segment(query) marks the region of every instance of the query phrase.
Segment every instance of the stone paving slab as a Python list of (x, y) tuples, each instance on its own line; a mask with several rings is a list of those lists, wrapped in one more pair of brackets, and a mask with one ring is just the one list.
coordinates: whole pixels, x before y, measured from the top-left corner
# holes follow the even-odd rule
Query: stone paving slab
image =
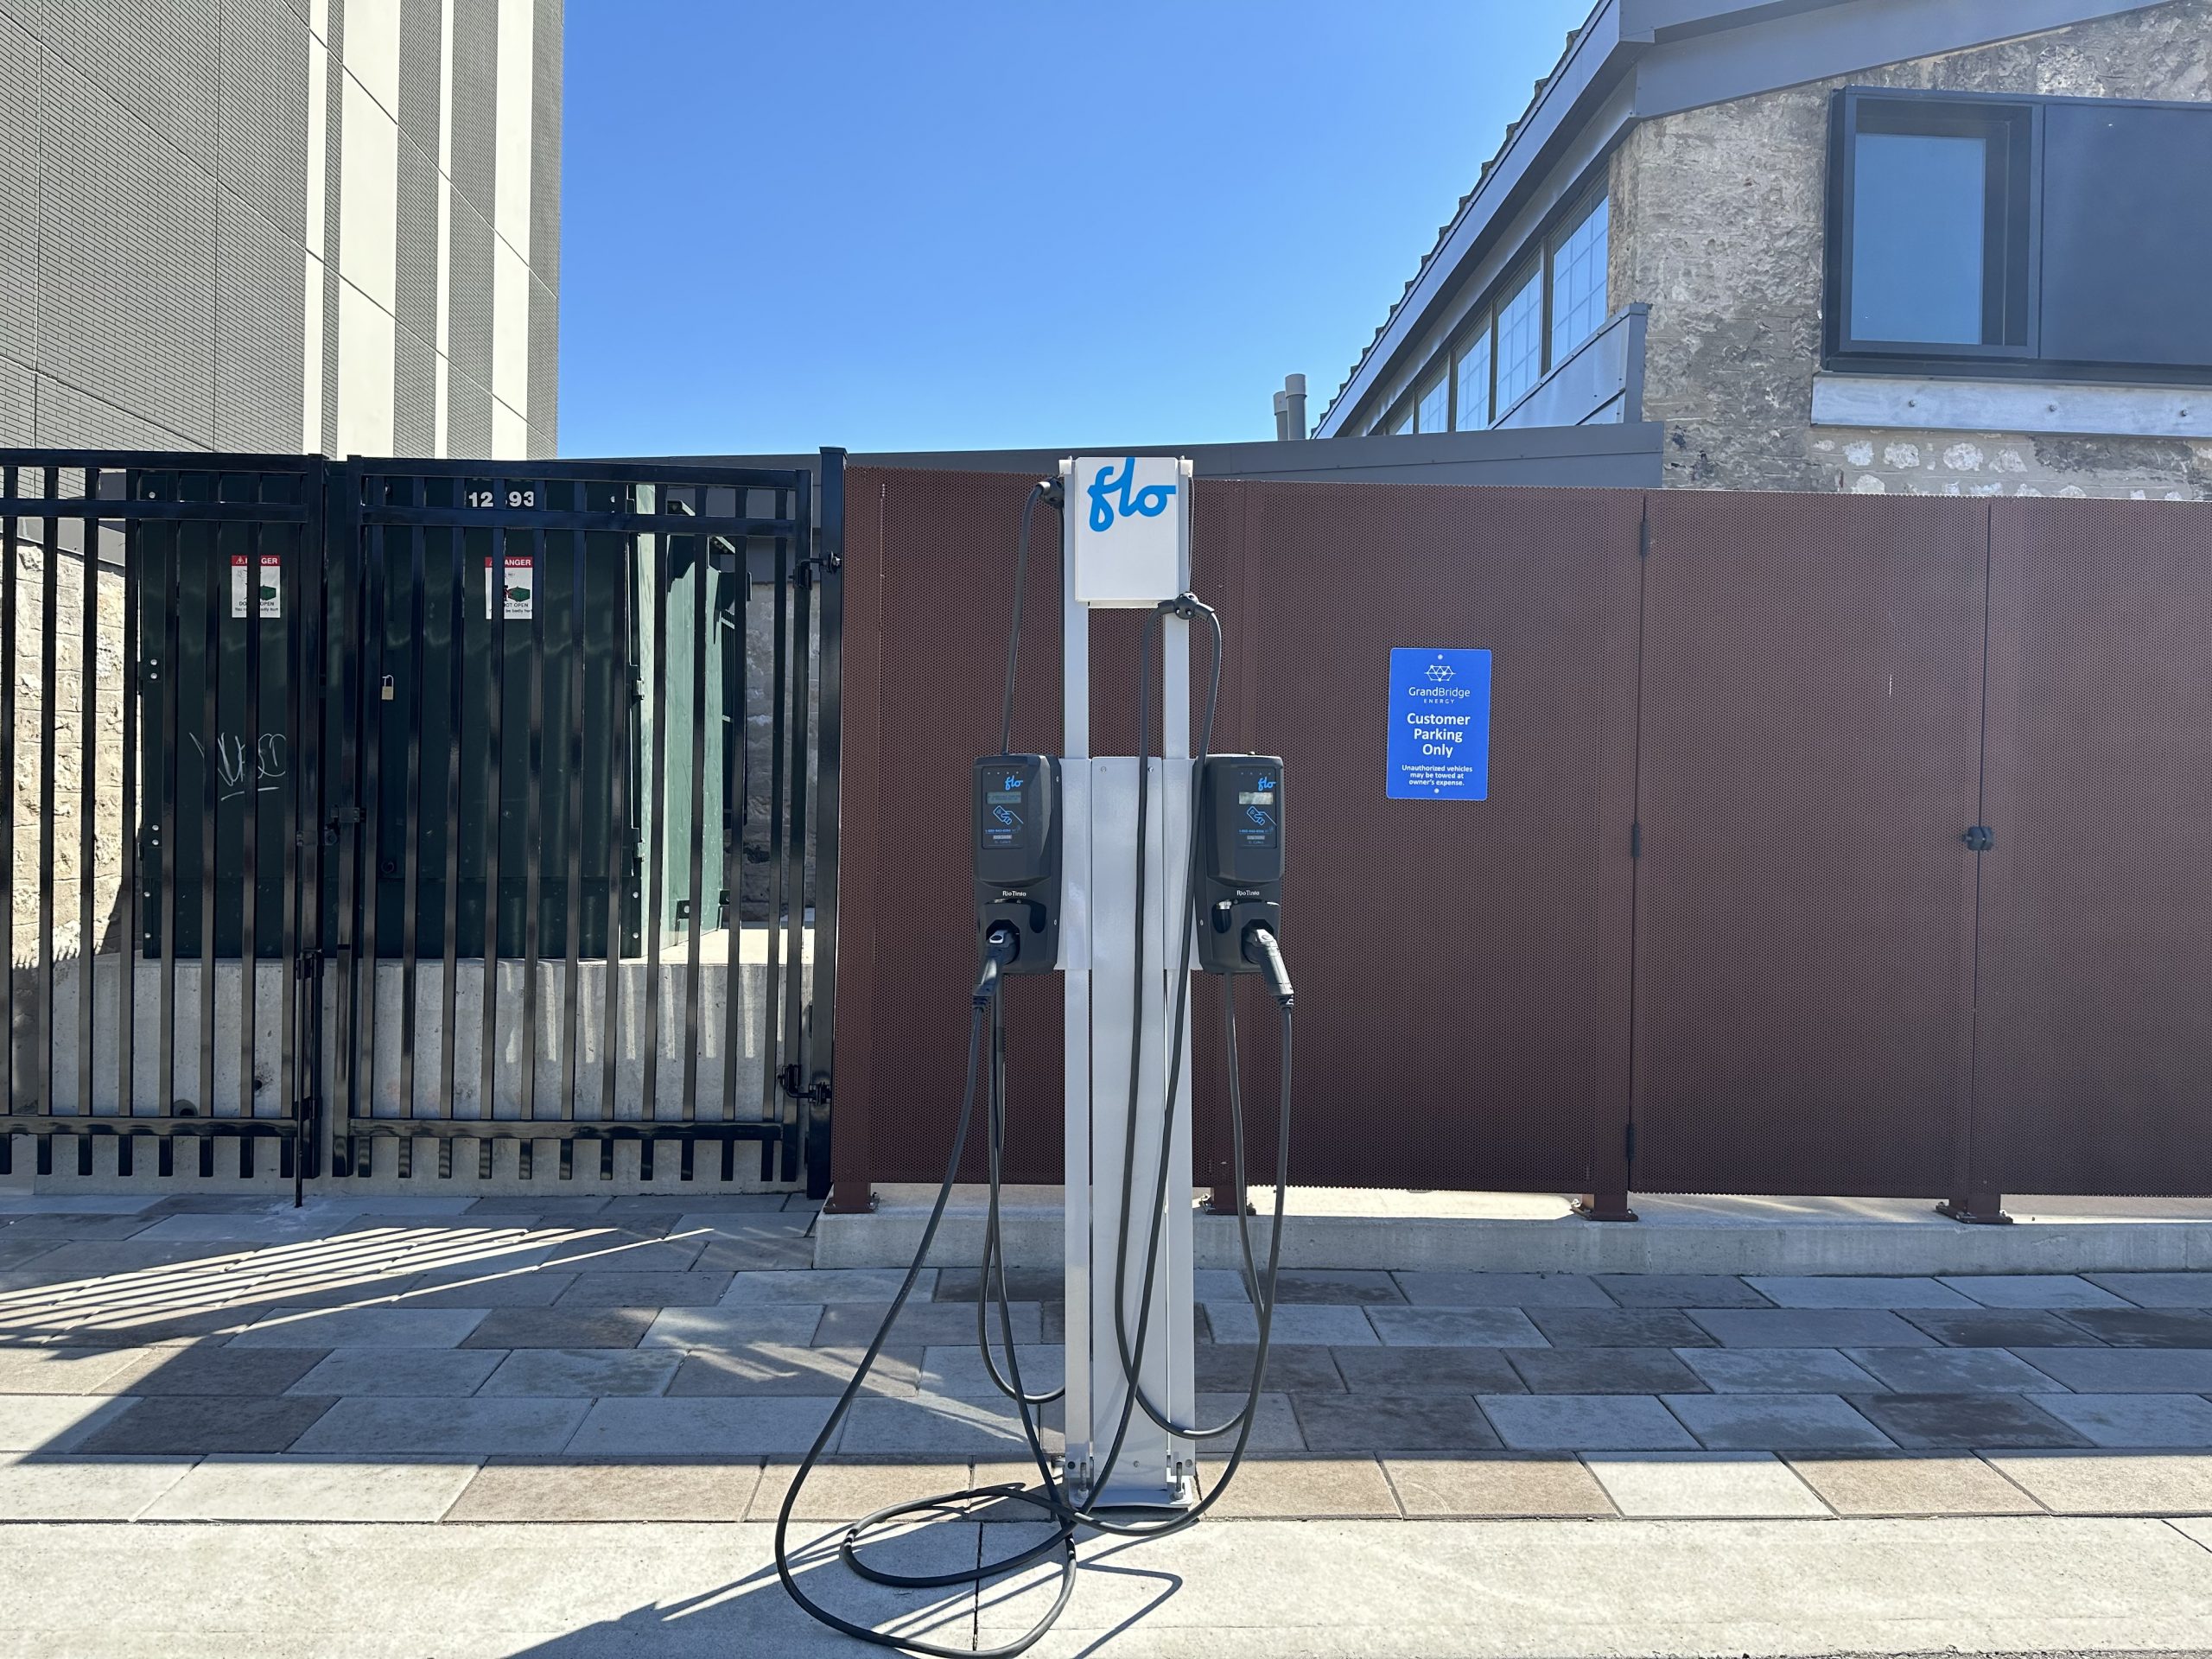
[(334, 1396), (397, 1395), (417, 1397), (465, 1396), (477, 1392), (506, 1357), (507, 1351), (464, 1349), (391, 1349), (356, 1346), (332, 1350), (288, 1386), (290, 1393)]
[(443, 1515), (447, 1522), (729, 1522), (745, 1518), (761, 1476), (757, 1461), (734, 1462), (532, 1464), (493, 1462), (462, 1468), (466, 1484)]
[(1858, 1409), (1901, 1447), (1980, 1449), (2088, 1445), (2085, 1438), (2023, 1396), (1992, 1394), (1866, 1395), (1853, 1402)]
[(477, 1390), (480, 1396), (572, 1396), (582, 1398), (628, 1395), (657, 1395), (666, 1392), (682, 1359), (674, 1351), (621, 1349), (526, 1349), (510, 1351)]
[(2185, 1448), (2212, 1447), (2212, 1405), (2200, 1395), (2131, 1393), (2044, 1395), (2028, 1396), (2031, 1403), (2063, 1423), (2094, 1445), (2104, 1447)]
[[(726, 1306), (739, 1306), (772, 1303), (823, 1304), (842, 1302), (890, 1304), (906, 1277), (903, 1272), (892, 1269), (807, 1269), (753, 1271), (736, 1277), (723, 1300)], [(928, 1302), (931, 1300), (935, 1271), (926, 1268), (918, 1277), (910, 1301)]]
[(0, 1452), (56, 1452), (76, 1450), (88, 1437), (116, 1424), (143, 1402), (131, 1398), (32, 1395), (0, 1397)]
[[(804, 1451), (828, 1417), (833, 1400), (817, 1397), (747, 1397), (743, 1398), (612, 1398), (574, 1406), (573, 1436), (563, 1435), (560, 1444), (512, 1450), (566, 1452), (574, 1457), (603, 1459), (682, 1457), (724, 1459), (766, 1456)], [(518, 1407), (538, 1405), (539, 1402), (508, 1401), (496, 1403)], [(862, 1400), (855, 1404), (855, 1414), (873, 1404), (891, 1403)]]
[[(1351, 1347), (1325, 1351), (1339, 1388), (1354, 1394), (1406, 1395), (1434, 1392), (1468, 1394), (1520, 1392), (1527, 1388), (1510, 1357), (1512, 1351), (1485, 1347)], [(1310, 1379), (1299, 1367), (1323, 1357), (1323, 1351), (1294, 1348), (1280, 1351), (1281, 1356), (1296, 1357), (1279, 1369), (1277, 1352), (1270, 1351), (1268, 1381), (1300, 1396), (1332, 1391), (1326, 1382)], [(1249, 1378), (1251, 1349), (1231, 1349), (1243, 1362), (1237, 1369)], [(1201, 1347), (1199, 1363), (1205, 1365), (1208, 1349)]]
[(1414, 1519), (1497, 1519), (1523, 1517), (1581, 1518), (1611, 1517), (1618, 1512), (1601, 1485), (1581, 1462), (1571, 1458), (1502, 1455), (1495, 1457), (1464, 1456), (1449, 1459), (1384, 1459), (1382, 1465), (1406, 1516)]
[(1433, 1352), (1497, 1353), (1503, 1356), (1529, 1392), (1539, 1394), (1586, 1394), (1661, 1395), (1702, 1390), (1707, 1386), (1675, 1352), (1664, 1348), (1605, 1348), (1480, 1351), (1421, 1351)]
[[(1377, 1344), (1380, 1340), (1365, 1309), (1358, 1306), (1305, 1305), (1275, 1306), (1269, 1324), (1272, 1344), (1342, 1347)], [(1216, 1341), (1239, 1344), (1256, 1343), (1258, 1332), (1256, 1311), (1245, 1303), (1214, 1303), (1203, 1305), (1212, 1334)], [(1377, 1310), (1387, 1316), (1413, 1311), (1401, 1307)]]
[(2060, 1309), (2079, 1307), (2123, 1307), (2130, 1305), (2126, 1300), (2078, 1275), (2000, 1274), (1993, 1275), (1945, 1275), (1937, 1282), (1985, 1306), (2015, 1309)]
[[(981, 1351), (972, 1343), (961, 1345), (934, 1346), (926, 1349), (918, 1382), (921, 1390), (933, 1394), (984, 1396), (995, 1388)], [(1021, 1389), (1032, 1395), (1058, 1389), (1064, 1382), (1064, 1348), (1059, 1344), (1016, 1344), (1014, 1357), (1020, 1368)], [(992, 1351), (1000, 1376), (1011, 1383), (1012, 1378), (1005, 1351), (994, 1335)], [(843, 1368), (849, 1373), (852, 1366), (849, 1361)]]
[(2100, 1393), (2134, 1392), (2183, 1393), (2212, 1390), (2212, 1350), (2160, 1350), (2085, 1348), (2023, 1348), (2013, 1351), (2016, 1357), (2069, 1390)]
[[(238, 1349), (225, 1345), (203, 1344), (102, 1351), (130, 1356), (130, 1364), (101, 1383), (97, 1392), (130, 1395), (207, 1395), (240, 1397), (282, 1394), (326, 1357), (325, 1351), (308, 1349)], [(60, 1353), (92, 1351), (58, 1350)]]
[(2174, 1272), (2164, 1273), (2089, 1274), (2083, 1275), (2088, 1281), (2135, 1305), (2145, 1307), (2212, 1307), (2212, 1272)]
[(1932, 1345), (1936, 1339), (1892, 1311), (1877, 1308), (1824, 1307), (1803, 1308), (1691, 1310), (1689, 1316), (1724, 1346), (1737, 1348), (1848, 1348)]
[(1400, 1271), (1394, 1275), (1408, 1301), (1419, 1306), (1611, 1308), (1617, 1306), (1589, 1275), (1573, 1274), (1491, 1273)]
[(1434, 1393), (1395, 1396), (1362, 1393), (1357, 1395), (1315, 1395), (1294, 1401), (1297, 1421), (1307, 1449), (1323, 1452), (1431, 1452), (1497, 1447), (1500, 1444), (1471, 1395)]
[(1895, 1443), (1845, 1401), (1836, 1396), (1805, 1393), (1668, 1395), (1664, 1402), (1705, 1447), (1730, 1450), (1827, 1451), (1891, 1449)]
[(472, 1335), (486, 1317), (480, 1310), (368, 1307), (323, 1311), (277, 1307), (232, 1339), (232, 1345), (244, 1349), (264, 1347), (333, 1349), (346, 1346), (369, 1346), (379, 1349), (450, 1349)]
[(1902, 1317), (1937, 1342), (1951, 1346), (2011, 1348), (2077, 1346), (2101, 1347), (2098, 1338), (2053, 1313), (1980, 1309), (1962, 1313), (1907, 1309)]
[(1986, 1463), (2051, 1512), (2077, 1514), (2212, 1515), (2212, 1458), (2186, 1454), (2165, 1456), (2133, 1452), (2048, 1451), (1985, 1454)]
[(749, 1349), (759, 1344), (806, 1345), (811, 1342), (823, 1319), (824, 1309), (817, 1305), (780, 1305), (728, 1308), (671, 1308), (658, 1312), (637, 1342), (639, 1347), (729, 1350)]
[(1537, 1306), (1527, 1310), (1529, 1318), (1552, 1346), (1612, 1349), (1630, 1348), (1662, 1349), (1713, 1345), (1715, 1340), (1705, 1329), (1681, 1311), (1669, 1309), (1562, 1308)]
[[(642, 1351), (679, 1357), (682, 1363), (664, 1391), (675, 1396), (767, 1395), (835, 1397), (845, 1388), (864, 1350), (815, 1348), (801, 1344), (766, 1342), (676, 1355), (669, 1349)], [(871, 1395), (911, 1395), (918, 1391), (921, 1382), (922, 1350), (887, 1348), (879, 1355), (862, 1392)]]
[[(1728, 1393), (1805, 1393), (1841, 1395), (1879, 1391), (1882, 1382), (1836, 1349), (1748, 1348), (1745, 1349), (1687, 1349), (1677, 1355), (1711, 1391)], [(1905, 1353), (1912, 1350), (1882, 1351)]]
[[(347, 1397), (334, 1405), (291, 1444), (297, 1452), (362, 1457), (486, 1456), (542, 1454), (563, 1451), (592, 1407), (580, 1400), (383, 1397)], [(608, 1400), (604, 1407), (639, 1403)]]
[[(141, 1515), (194, 1467), (194, 1459), (145, 1457), (106, 1458), (68, 1456), (0, 1463), (0, 1520), (62, 1522), (130, 1521)], [(6, 1592), (0, 1589), (0, 1604), (4, 1604)]]
[[(911, 1398), (855, 1400), (835, 1444), (836, 1451), (847, 1457), (964, 1456), (1007, 1459), (1026, 1451), (1027, 1439), (1014, 1404), (997, 1394), (962, 1396), (920, 1394)], [(1056, 1452), (1063, 1447), (1057, 1403), (1032, 1414), (1044, 1423), (1039, 1435), (1048, 1451)], [(826, 1416), (830, 1402), (823, 1401), (819, 1415)]]
[(447, 1512), (477, 1471), (470, 1463), (356, 1462), (298, 1458), (210, 1457), (194, 1465), (143, 1510), (142, 1518), (163, 1521), (421, 1522), (435, 1522)]
[(715, 1306), (729, 1290), (736, 1275), (732, 1272), (616, 1270), (579, 1272), (555, 1304), (561, 1306), (604, 1306), (672, 1307)]
[(1683, 1308), (1764, 1307), (1772, 1306), (1769, 1300), (1738, 1277), (1709, 1274), (1597, 1274), (1596, 1282), (1614, 1302), (1624, 1307)]
[(1678, 1418), (1658, 1400), (1647, 1396), (1585, 1395), (1484, 1395), (1478, 1402), (1505, 1447), (1520, 1451), (1592, 1452), (1698, 1449), (1698, 1442)]
[(131, 1411), (82, 1439), (74, 1448), (88, 1453), (123, 1455), (191, 1455), (211, 1452), (274, 1452), (288, 1449), (336, 1403), (332, 1396), (283, 1396), (238, 1399), (195, 1395), (142, 1399)]
[(2049, 1390), (2049, 1381), (2042, 1372), (2014, 1355), (1999, 1349), (1854, 1349), (1846, 1356), (1850, 1362), (1877, 1378), (1888, 1390), (1910, 1394), (1949, 1394), (1979, 1392), (2030, 1394)]
[(1716, 1452), (1615, 1453), (1586, 1459), (1586, 1465), (1622, 1515), (1633, 1519), (1690, 1519), (1824, 1516), (1829, 1512), (1820, 1498), (1784, 1463), (1767, 1453)]
[(570, 1349), (636, 1347), (653, 1324), (658, 1311), (649, 1307), (553, 1307), (495, 1308), (480, 1313), (478, 1323), (461, 1342), (463, 1347), (497, 1349), (541, 1348)]
[(1547, 1340), (1517, 1306), (1408, 1306), (1367, 1309), (1369, 1325), (1383, 1344), (1399, 1346), (1473, 1346), (1536, 1348), (1548, 1345)]
[(2042, 1509), (2034, 1497), (1990, 1463), (1970, 1455), (1918, 1452), (1837, 1457), (1799, 1454), (1786, 1459), (1794, 1471), (1836, 1515), (1851, 1517), (2039, 1513)]
[(2065, 1319), (2099, 1340), (2117, 1347), (2204, 1350), (2212, 1348), (2212, 1309), (2069, 1309)]
[(1311, 1458), (1249, 1459), (1209, 1515), (1224, 1520), (1292, 1519), (1316, 1521), (1398, 1517), (1400, 1510), (1395, 1493), (1381, 1465), (1373, 1459)]
[[(952, 1344), (974, 1339), (976, 1319), (974, 1305), (909, 1301), (891, 1335), (892, 1343), (916, 1347)], [(813, 1340), (821, 1345), (864, 1347), (873, 1339), (889, 1308), (887, 1301), (832, 1303), (820, 1308)], [(1015, 1303), (1009, 1309), (1017, 1343), (1058, 1338), (1046, 1332), (1042, 1307), (1037, 1303)], [(992, 1324), (999, 1324), (995, 1309)]]
[(106, 1382), (147, 1363), (147, 1351), (125, 1348), (68, 1348), (37, 1347), (26, 1349), (0, 1348), (0, 1395), (48, 1394), (70, 1395), (99, 1392)]
[[(1354, 1347), (1339, 1350), (1304, 1346), (1269, 1349), (1266, 1381), (1270, 1388), (1299, 1394), (1341, 1392), (1348, 1388), (1373, 1387), (1386, 1392), (1409, 1391), (1395, 1385), (1410, 1380), (1410, 1375), (1389, 1370), (1392, 1362), (1402, 1362), (1408, 1357), (1379, 1348)], [(1194, 1383), (1202, 1391), (1234, 1391), (1248, 1388), (1258, 1351), (1253, 1344), (1200, 1344), (1194, 1349)]]
[(1802, 1309), (1971, 1309), (1978, 1303), (1931, 1278), (1881, 1277), (1858, 1275), (1748, 1275), (1745, 1282), (1779, 1307)]

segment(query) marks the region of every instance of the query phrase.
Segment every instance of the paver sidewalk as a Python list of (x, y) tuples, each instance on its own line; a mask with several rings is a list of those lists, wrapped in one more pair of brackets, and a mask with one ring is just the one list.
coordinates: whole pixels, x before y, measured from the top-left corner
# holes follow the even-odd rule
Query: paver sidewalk
[[(1794, 1651), (1907, 1646), (2212, 1645), (2212, 1273), (1924, 1279), (1319, 1272), (1287, 1273), (1254, 1458), (1211, 1522), (1188, 1537), (1125, 1553), (1096, 1541), (1071, 1635), (1135, 1618), (1114, 1651), (1177, 1652), (1281, 1652)], [(0, 1653), (194, 1653), (215, 1645), (163, 1574), (240, 1551), (238, 1653), (720, 1652), (753, 1634), (805, 1651), (812, 1628), (766, 1623), (784, 1599), (756, 1596), (767, 1522), (899, 1281), (883, 1269), (811, 1270), (805, 1205), (766, 1198), (498, 1200), (429, 1214), (420, 1199), (272, 1209), (265, 1201), (187, 1198), (0, 1213), (0, 1542), (14, 1568), (0, 1592)], [(929, 1273), (798, 1513), (815, 1532), (885, 1505), (986, 1480), (1035, 1479), (1015, 1417), (976, 1360), (973, 1272)], [(466, 1630), (425, 1649), (386, 1615), (437, 1599), (385, 1573), (458, 1571), (496, 1540), (523, 1574)], [(1253, 1315), (1236, 1274), (1205, 1274), (1200, 1285), (1198, 1381), (1205, 1408), (1224, 1408), (1249, 1371)], [(1853, 1573), (1868, 1604), (1761, 1620), (1722, 1559), (1731, 1548), (1795, 1573)], [(1024, 1272), (1012, 1318), (1032, 1381), (1052, 1377), (1063, 1317), (1054, 1274)], [(341, 1560), (375, 1564), (333, 1592), (361, 1617), (296, 1623), (296, 1587)], [(1034, 1598), (1010, 1586), (934, 1613), (986, 1639)], [(1464, 1580), (1504, 1595), (1390, 1618), (1381, 1586), (1421, 1592)], [(1251, 1599), (1284, 1576), (1344, 1586), (1341, 1608)], [(2004, 1579), (1937, 1573), (1942, 1550), (1999, 1550)], [(956, 1526), (912, 1549), (976, 1548), (1019, 1520)], [(104, 1578), (66, 1611), (35, 1564)], [(1572, 1604), (1560, 1561), (1616, 1581), (1586, 1607)], [(623, 1567), (579, 1588), (557, 1576), (604, 1546)]]

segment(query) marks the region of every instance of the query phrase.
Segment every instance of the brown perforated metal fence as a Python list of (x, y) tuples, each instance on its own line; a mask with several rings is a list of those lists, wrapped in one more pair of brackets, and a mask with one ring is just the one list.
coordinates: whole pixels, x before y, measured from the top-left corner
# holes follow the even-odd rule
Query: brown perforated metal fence
[[(1207, 481), (1197, 485), (1193, 579), (1229, 636), (1216, 747), (1281, 753), (1293, 784), (1285, 935), (1301, 994), (1294, 1179), (1316, 1185), (1567, 1192), (1620, 1216), (1633, 1190), (1942, 1198), (1962, 1217), (1993, 1215), (2004, 1192), (2212, 1192), (2212, 1156), (2197, 1128), (2212, 1052), (2212, 506)], [(991, 747), (1014, 534), (1028, 477), (855, 468), (851, 478), (834, 1205), (865, 1204), (871, 1182), (935, 1180), (953, 1127), (971, 962), (964, 795), (969, 762)], [(1482, 803), (1389, 801), (1383, 772), (1389, 649), (1459, 645), (1493, 652), (1491, 790)], [(1037, 977), (1008, 986), (1013, 1180), (1059, 1179), (1059, 988)], [(1047, 515), (1032, 559), (1015, 747), (1058, 748), (1058, 528)], [(1217, 987), (1197, 987), (1197, 1170), (1218, 1188), (1229, 1179)], [(1093, 753), (1132, 750), (1135, 619), (1095, 632)], [(1249, 1076), (1272, 1076), (1272, 1022), (1244, 1021)], [(1252, 1135), (1269, 1143), (1272, 1097), (1254, 1089)]]

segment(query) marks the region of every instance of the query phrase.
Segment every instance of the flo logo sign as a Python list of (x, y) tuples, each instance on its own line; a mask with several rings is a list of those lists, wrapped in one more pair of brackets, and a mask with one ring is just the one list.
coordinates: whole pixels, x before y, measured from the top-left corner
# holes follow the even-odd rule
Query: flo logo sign
[(1179, 487), (1175, 483), (1153, 483), (1140, 489), (1135, 486), (1136, 459), (1132, 456), (1123, 458), (1118, 474), (1111, 462), (1100, 465), (1088, 486), (1090, 529), (1101, 534), (1113, 530), (1116, 519), (1135, 516), (1154, 519), (1163, 514)]
[(1066, 528), (1072, 564), (1074, 597), (1084, 605), (1112, 608), (1148, 607), (1182, 592), (1189, 584), (1191, 506), (1188, 464), (1176, 457), (1124, 455), (1077, 457), (1067, 467)]

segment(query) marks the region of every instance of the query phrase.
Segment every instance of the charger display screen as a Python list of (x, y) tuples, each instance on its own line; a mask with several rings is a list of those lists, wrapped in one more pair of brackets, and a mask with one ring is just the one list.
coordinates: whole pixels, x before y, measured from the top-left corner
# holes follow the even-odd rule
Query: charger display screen
[(998, 779), (999, 787), (986, 787), (981, 819), (982, 845), (986, 849), (1025, 849), (1028, 844), (1027, 822), (1029, 813), (1026, 798), (1027, 776), (1009, 771)]
[(1236, 813), (1230, 823), (1231, 832), (1239, 844), (1250, 849), (1273, 850), (1280, 845), (1280, 820), (1277, 810), (1277, 778), (1272, 772), (1249, 775), (1238, 780)]

